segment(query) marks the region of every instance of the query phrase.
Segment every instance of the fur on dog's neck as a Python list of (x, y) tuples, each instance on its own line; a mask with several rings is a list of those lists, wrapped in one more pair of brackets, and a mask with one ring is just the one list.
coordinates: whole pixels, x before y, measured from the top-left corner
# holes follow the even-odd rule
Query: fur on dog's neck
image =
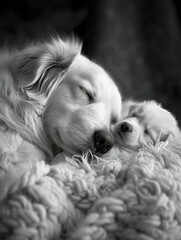
[(49, 96), (57, 86), (61, 83), (64, 73), (74, 60), (74, 58), (81, 52), (81, 44), (74, 38), (64, 41), (58, 37), (57, 39), (53, 39), (49, 42), (35, 44), (20, 51), (11, 52), (5, 51), (2, 53), (2, 57), (0, 61), (0, 102), (1, 106), (0, 111), (0, 119), (8, 128), (8, 130), (17, 132), (22, 138), (34, 144), (47, 153), (47, 155), (51, 156), (51, 144), (46, 135), (43, 129), (42, 116), (46, 102)]
[(50, 149), (49, 144), (43, 129), (41, 118), (43, 106), (40, 102), (33, 100), (29, 99), (26, 92), (21, 91), (15, 83), (13, 78), (9, 70), (7, 72), (4, 68), (2, 72), (0, 69), (1, 80), (0, 78), (0, 106), (1, 104), (0, 112), (1, 126), (6, 124), (8, 131), (16, 132), (24, 139), (34, 144), (45, 152), (48, 158), (52, 156)]

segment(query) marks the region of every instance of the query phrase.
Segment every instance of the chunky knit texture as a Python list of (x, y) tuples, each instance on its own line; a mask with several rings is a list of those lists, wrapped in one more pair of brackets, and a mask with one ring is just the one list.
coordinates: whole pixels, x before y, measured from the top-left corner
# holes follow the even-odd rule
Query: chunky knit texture
[(105, 239), (110, 240), (114, 239), (129, 240), (150, 240), (154, 239), (163, 240), (177, 240), (181, 239), (181, 141), (174, 142), (158, 143), (156, 146), (148, 147), (141, 149), (136, 158), (123, 163), (119, 160), (103, 161), (99, 160), (98, 164), (94, 163), (88, 164), (86, 156), (82, 157), (82, 163), (77, 159), (67, 157), (66, 161), (55, 165), (49, 166), (42, 162), (37, 163), (34, 169), (19, 177), (11, 175), (1, 182), (0, 197), (0, 240), (19, 240), (59, 240), (63, 239), (80, 240), (101, 240)]

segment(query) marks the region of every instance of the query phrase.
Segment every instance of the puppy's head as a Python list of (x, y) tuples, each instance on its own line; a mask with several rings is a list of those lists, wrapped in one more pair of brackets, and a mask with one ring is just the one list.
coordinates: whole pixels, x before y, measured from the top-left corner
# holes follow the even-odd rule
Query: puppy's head
[(177, 122), (173, 115), (168, 111), (162, 108), (159, 104), (154, 101), (146, 101), (141, 103), (137, 103), (129, 102), (129, 105), (128, 115), (124, 117), (122, 121), (117, 124), (115, 128), (115, 133), (118, 145), (126, 147), (135, 150), (146, 144), (152, 143), (155, 144), (158, 140), (162, 141), (166, 141), (168, 139), (173, 138), (177, 138), (181, 136), (179, 126), (178, 128)]
[(45, 131), (51, 140), (60, 148), (74, 154), (84, 152), (90, 150), (95, 154), (101, 155), (107, 152), (113, 145), (114, 141), (111, 132), (111, 128), (118, 120), (120, 116), (121, 102), (120, 94), (116, 86), (110, 77), (101, 67), (89, 60), (81, 54), (81, 46), (78, 41), (72, 40), (53, 39), (50, 43), (43, 43), (34, 45), (16, 54), (14, 60), (15, 62), (14, 73), (16, 80), (23, 92), (25, 92), (31, 101), (39, 102), (40, 104), (44, 104), (43, 122)]
[(121, 98), (117, 87), (107, 73), (99, 66), (80, 54), (78, 54), (65, 74), (60, 85), (55, 89), (48, 100), (44, 114), (44, 124), (46, 131), (54, 142), (61, 148), (72, 153), (81, 153), (90, 150), (95, 154), (101, 155), (107, 152), (113, 145), (114, 141), (111, 132), (111, 128), (119, 120), (119, 106), (121, 109)]

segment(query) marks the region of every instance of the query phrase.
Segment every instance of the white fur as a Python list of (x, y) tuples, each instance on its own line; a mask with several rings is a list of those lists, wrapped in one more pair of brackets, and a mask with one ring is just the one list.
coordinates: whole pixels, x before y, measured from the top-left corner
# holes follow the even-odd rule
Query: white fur
[[(115, 84), (105, 71), (101, 67), (89, 60), (81, 54), (81, 45), (75, 38), (62, 40), (59, 37), (48, 42), (35, 43), (24, 48), (24, 49), (11, 52), (7, 50), (2, 51), (0, 62), (0, 102), (1, 106), (0, 111), (0, 168), (5, 171), (12, 167), (16, 164), (24, 162), (26, 167), (39, 160), (50, 160), (53, 156), (52, 152), (54, 144), (62, 149), (72, 153), (86, 151), (90, 149), (94, 151), (92, 136), (95, 130), (104, 129), (111, 131), (113, 125), (111, 122), (112, 118), (119, 119), (121, 106), (121, 96)], [(80, 86), (82, 86), (94, 96), (94, 101), (90, 103), (85, 92), (81, 90)]]
[[(164, 141), (173, 139), (181, 137), (181, 133), (179, 127), (175, 118), (170, 112), (165, 109), (161, 107), (161, 105), (154, 101), (134, 102), (130, 100), (124, 103), (123, 104), (123, 118), (120, 122), (116, 124), (115, 129), (115, 134), (116, 142), (115, 146), (108, 155), (112, 154), (112, 156), (119, 156), (122, 158), (127, 159), (131, 156), (134, 157), (133, 153), (137, 154), (139, 149), (145, 145), (154, 144), (158, 141)], [(121, 127), (122, 123), (128, 123), (132, 127), (132, 131), (124, 132), (121, 131)]]
[[(74, 61), (64, 76), (61, 83), (51, 95), (47, 103), (44, 114), (44, 126), (47, 133), (59, 147), (73, 154), (85, 152), (90, 149), (94, 154), (95, 152), (93, 139), (93, 135), (96, 130), (105, 130), (110, 131), (113, 126), (112, 119), (120, 119), (120, 113), (117, 108), (121, 106), (121, 100), (119, 92), (116, 86), (106, 72), (99, 66), (81, 55), (77, 55)], [(81, 90), (81, 86), (94, 97), (93, 103), (89, 103), (89, 100), (85, 92)]]

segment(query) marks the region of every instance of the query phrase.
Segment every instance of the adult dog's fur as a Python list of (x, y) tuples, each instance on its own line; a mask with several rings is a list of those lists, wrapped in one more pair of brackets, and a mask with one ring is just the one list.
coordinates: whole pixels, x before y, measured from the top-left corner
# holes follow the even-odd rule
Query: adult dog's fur
[(113, 138), (110, 131), (112, 127), (120, 117), (121, 99), (118, 89), (106, 72), (101, 67), (89, 60), (81, 54), (81, 44), (73, 38), (68, 40), (63, 40), (58, 37), (48, 42), (33, 44), (19, 51), (4, 51), (1, 53), (0, 66), (0, 162), (1, 169), (5, 170), (21, 163), (28, 167), (38, 160), (43, 159), (51, 159), (52, 155), (51, 148), (55, 145), (71, 153), (81, 153), (90, 149), (93, 153), (101, 155), (109, 150), (113, 144)]

